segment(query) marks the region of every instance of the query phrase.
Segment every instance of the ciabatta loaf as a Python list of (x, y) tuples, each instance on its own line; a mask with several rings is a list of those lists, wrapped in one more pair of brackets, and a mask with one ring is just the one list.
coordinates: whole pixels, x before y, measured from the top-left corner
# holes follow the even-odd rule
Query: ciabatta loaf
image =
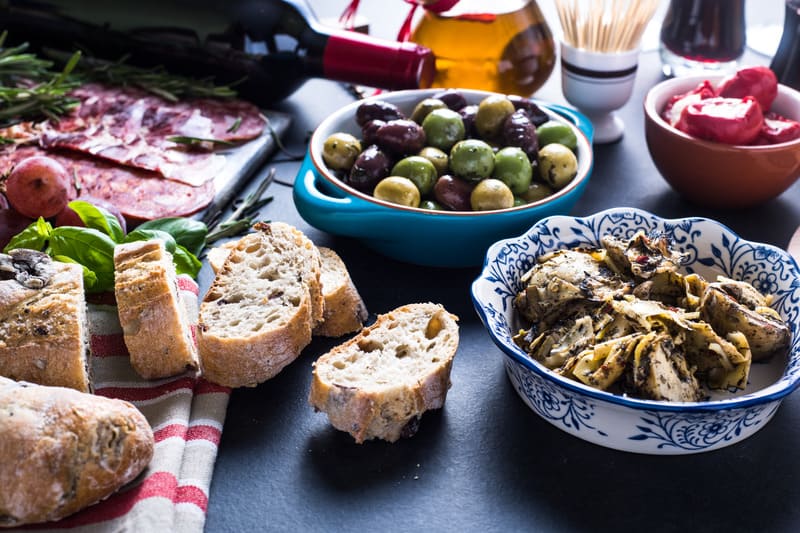
[(78, 265), (53, 261), (46, 254), (32, 250), (18, 249), (0, 255), (0, 376), (46, 385), (69, 387), (84, 392), (90, 391), (89, 344), (87, 316), (82, 268)]
[(201, 303), (198, 333), (198, 347), (205, 377), (212, 382), (232, 387), (254, 386), (273, 377), (296, 358), (311, 339), (312, 329), (322, 320), (324, 304), (321, 291), (319, 252), (312, 242), (296, 228), (282, 222), (258, 223), (254, 232), (244, 236), (230, 252)]
[(42, 386), (0, 378), (0, 493), (0, 526), (10, 527), (61, 519), (105, 498), (138, 476), (150, 462), (154, 449), (154, 439), (151, 427), (143, 415), (130, 403), (58, 387)]
[(138, 374), (147, 379), (161, 378), (199, 369), (199, 361), (186, 308), (180, 297), (176, 272), (171, 254), (167, 251), (162, 240), (152, 240), (118, 244), (114, 251), (115, 277), (115, 294), (120, 322), (124, 336), (124, 341), (130, 355), (131, 365)]
[(430, 303), (408, 304), (378, 317), (375, 323), (366, 327), (354, 337), (321, 356), (314, 364), (309, 400), (315, 409), (326, 413), (333, 426), (352, 435), (357, 443), (376, 438), (392, 442), (415, 433), (421, 416), (425, 411), (443, 407), (450, 384), (451, 365), (459, 344), (459, 332), (456, 316), (449, 313), (441, 305)]

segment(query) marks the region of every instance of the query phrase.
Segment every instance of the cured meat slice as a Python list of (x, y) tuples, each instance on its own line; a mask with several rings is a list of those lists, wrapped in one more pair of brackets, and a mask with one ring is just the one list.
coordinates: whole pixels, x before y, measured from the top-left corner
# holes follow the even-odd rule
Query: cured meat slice
[(187, 216), (198, 211), (212, 202), (215, 193), (213, 182), (208, 182), (199, 187), (195, 187), (174, 181), (164, 179), (156, 173), (109, 163), (77, 152), (45, 150), (37, 146), (26, 146), (15, 149), (8, 149), (0, 153), (0, 175), (8, 172), (21, 160), (36, 155), (45, 155), (59, 161), (75, 179), (79, 189), (79, 197), (90, 197), (104, 200), (117, 207), (126, 218), (134, 224), (141, 221), (173, 216)]
[(174, 142), (169, 138), (184, 137), (235, 142), (251, 139), (260, 135), (264, 127), (264, 120), (257, 107), (245, 101), (201, 99), (171, 102), (138, 89), (127, 87), (111, 87), (95, 84), (86, 84), (71, 93), (82, 102), (68, 115), (57, 122), (46, 124), (39, 143), (46, 148), (62, 148), (86, 153), (125, 165), (155, 172), (169, 179), (195, 186), (200, 186), (212, 180), (225, 164), (225, 157), (205, 147)]

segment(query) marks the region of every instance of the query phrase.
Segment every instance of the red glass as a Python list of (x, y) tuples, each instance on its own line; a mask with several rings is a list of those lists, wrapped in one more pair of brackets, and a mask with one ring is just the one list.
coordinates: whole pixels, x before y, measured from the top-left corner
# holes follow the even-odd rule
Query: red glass
[(695, 70), (726, 70), (733, 67), (744, 52), (746, 40), (745, 35), (744, 0), (671, 0), (661, 30), (662, 59), (665, 65), (665, 73), (669, 75), (680, 75)]

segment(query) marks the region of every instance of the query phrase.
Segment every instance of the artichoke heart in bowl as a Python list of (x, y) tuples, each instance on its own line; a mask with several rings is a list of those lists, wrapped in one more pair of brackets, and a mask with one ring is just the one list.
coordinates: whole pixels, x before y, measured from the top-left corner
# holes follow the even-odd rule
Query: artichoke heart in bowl
[(651, 454), (683, 454), (714, 450), (751, 436), (773, 416), (782, 399), (797, 387), (800, 379), (800, 290), (797, 265), (787, 253), (773, 246), (744, 240), (719, 223), (704, 218), (664, 219), (640, 210), (619, 207), (584, 218), (556, 216), (540, 220), (522, 236), (497, 242), (488, 251), (483, 271), (472, 285), (473, 304), (495, 343), (503, 351), (505, 367), (515, 390), (532, 410), (557, 427), (583, 439), (614, 449)]

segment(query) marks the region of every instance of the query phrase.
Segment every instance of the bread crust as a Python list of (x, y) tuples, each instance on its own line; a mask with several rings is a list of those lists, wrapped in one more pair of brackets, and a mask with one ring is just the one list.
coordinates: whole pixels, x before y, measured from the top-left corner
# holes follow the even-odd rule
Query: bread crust
[(67, 388), (42, 386), (0, 378), (0, 512), (0, 526), (11, 527), (61, 519), (107, 497), (138, 476), (152, 460), (154, 448), (153, 432), (144, 415), (128, 402), (83, 393)]
[[(415, 433), (419, 419), (425, 411), (443, 407), (451, 384), (450, 375), (453, 361), (458, 345), (457, 317), (447, 312), (441, 305), (431, 303), (408, 304), (378, 317), (374, 323), (349, 340), (335, 347), (316, 361), (313, 366), (309, 402), (316, 410), (325, 412), (334, 427), (351, 434), (357, 443), (376, 438), (392, 442)], [(391, 371), (399, 358), (410, 358), (420, 363), (412, 368), (400, 366)], [(366, 374), (354, 376), (350, 365), (355, 365)]]
[(319, 247), (322, 267), (322, 287), (323, 297), (325, 301), (323, 319), (313, 332), (314, 336), (338, 337), (361, 330), (368, 317), (368, 312), (366, 306), (355, 285), (344, 262), (334, 250), (324, 247)]
[(190, 326), (177, 284), (177, 277), (171, 256), (161, 240), (148, 240), (117, 245), (114, 252), (115, 274), (115, 293), (119, 318), (132, 366), (139, 375), (146, 379), (163, 378), (198, 369), (199, 359)]
[[(324, 308), (320, 278), (320, 260), (318, 251), (311, 241), (296, 228), (281, 222), (255, 225), (255, 232), (242, 237), (228, 255), (201, 303), (198, 333), (198, 345), (204, 376), (210, 381), (230, 387), (253, 386), (270, 379), (298, 357), (303, 348), (310, 343), (312, 330), (322, 319)], [(239, 327), (241, 322), (247, 324), (248, 328)]]
[(40, 258), (40, 268), (45, 274), (46, 281), (41, 288), (26, 287), (16, 279), (0, 279), (0, 376), (46, 385), (69, 387), (84, 392), (91, 391), (89, 359), (88, 327), (82, 268), (78, 265), (52, 261), (48, 258)]

